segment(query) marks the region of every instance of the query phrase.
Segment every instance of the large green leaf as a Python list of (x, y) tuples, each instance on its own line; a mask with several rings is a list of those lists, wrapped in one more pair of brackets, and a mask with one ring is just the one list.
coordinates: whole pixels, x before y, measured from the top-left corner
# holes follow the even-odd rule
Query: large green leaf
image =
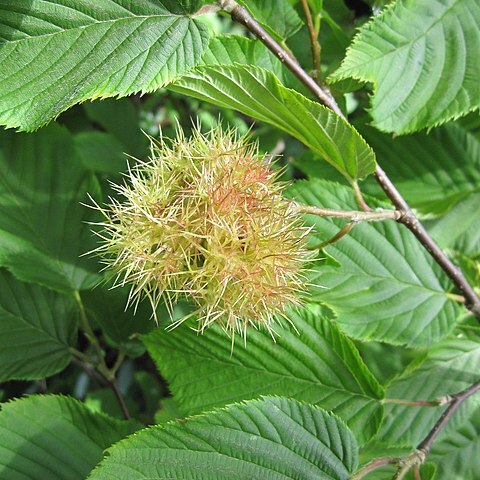
[[(480, 362), (480, 345), (465, 338), (443, 341), (427, 352), (423, 359), (416, 361), (390, 384), (387, 391), (387, 398), (416, 401), (423, 400), (431, 401), (446, 395), (452, 395), (463, 390), (478, 380), (478, 366)], [(378, 437), (379, 440), (392, 445), (415, 447), (426, 435), (438, 419), (445, 407), (423, 407), (391, 404), (387, 404), (385, 420)], [(465, 402), (446, 427), (446, 433), (453, 432), (471, 416), (472, 412), (480, 403), (480, 397), (473, 397)]]
[(86, 193), (96, 193), (97, 185), (91, 173), (84, 169), (80, 159), (76, 154), (72, 137), (65, 129), (53, 125), (34, 134), (17, 134), (12, 131), (0, 131), (0, 265), (5, 266), (23, 281), (33, 282), (62, 291), (90, 288), (99, 281), (96, 262), (79, 256), (92, 247), (91, 233), (84, 221), (91, 217), (91, 211), (79, 204), (87, 200)]
[[(447, 296), (450, 281), (413, 235), (403, 226), (390, 220), (374, 223), (356, 225), (349, 235), (324, 249), (336, 262), (326, 261), (318, 266), (314, 281), (322, 287), (315, 292), (315, 298), (332, 306), (338, 315), (337, 321), (343, 330), (358, 339), (382, 341), (398, 345), (421, 346), (436, 342), (447, 335), (452, 329), (461, 310), (459, 306)], [(342, 210), (354, 210), (358, 207), (350, 190), (336, 183), (317, 180), (299, 182), (290, 189), (290, 196), (305, 204)], [(307, 214), (306, 219), (314, 228), (314, 238), (320, 243), (334, 236), (346, 222)]]
[(140, 427), (139, 423), (116, 420), (100, 413), (93, 413), (77, 400), (59, 396), (45, 396), (36, 395), (3, 404), (0, 414), (0, 478), (7, 480), (82, 480), (101, 459), (103, 450)]
[(69, 348), (75, 345), (77, 334), (77, 317), (73, 297), (67, 297), (40, 287), (20, 282), (3, 269), (0, 270), (0, 382), (13, 379), (40, 379), (57, 373), (67, 366), (71, 358)]
[(435, 126), (479, 108), (480, 100), (480, 83), (478, 73), (478, 66), (480, 62), (480, 5), (478, 0), (398, 0), (372, 21), (360, 29), (341, 67), (332, 77), (333, 81), (352, 77), (359, 80), (373, 82), (376, 88), (371, 111), (375, 126), (384, 131), (400, 133), (408, 133), (427, 127)]
[(263, 399), (233, 405), (216, 412), (189, 419), (181, 423), (171, 423), (146, 429), (120, 442), (108, 450), (108, 457), (89, 475), (89, 480), (146, 479), (172, 479), (219, 480), (228, 479), (245, 480), (249, 479), (280, 480), (287, 479), (308, 480), (347, 480), (357, 466), (357, 446), (352, 434), (338, 418), (316, 407), (283, 398), (268, 397)]
[(259, 331), (249, 332), (246, 349), (237, 337), (232, 353), (230, 343), (224, 333), (218, 328), (211, 328), (200, 337), (185, 325), (169, 332), (159, 329), (144, 337), (144, 342), (162, 374), (167, 380), (181, 410), (186, 414), (192, 414), (235, 401), (249, 399), (266, 394), (286, 395), (315, 404), (334, 412), (345, 420), (358, 438), (368, 441), (376, 432), (382, 419), (382, 408), (379, 401), (383, 395), (381, 387), (364, 365), (355, 347), (330, 321), (323, 317), (317, 308), (288, 315), (295, 328), (286, 322), (275, 343), (267, 332)]
[[(472, 134), (453, 123), (433, 130), (429, 134), (422, 133), (394, 138), (370, 128), (358, 127), (368, 142), (375, 150), (379, 162), (411, 206), (425, 213), (444, 213), (460, 200), (473, 193), (480, 191), (480, 141)], [(366, 190), (377, 193), (379, 189), (371, 190), (368, 186)]]
[(233, 108), (256, 119), (269, 123), (295, 137), (319, 154), (350, 180), (363, 177), (373, 172), (375, 168), (374, 153), (355, 129), (332, 111), (308, 99), (299, 93), (284, 87), (272, 73), (264, 69), (246, 65), (210, 66), (200, 67), (188, 73), (170, 87), (172, 90), (202, 99), (226, 108)]
[(193, 66), (205, 48), (208, 36), (206, 27), (186, 15), (173, 14), (158, 1), (100, 0), (93, 2), (73, 0), (32, 0), (20, 2), (16, 0), (3, 0), (0, 6), (0, 94), (2, 105), (0, 112), (0, 124), (30, 130), (40, 127), (74, 104), (89, 99), (102, 97), (123, 96), (136, 92), (150, 92), (166, 84)]

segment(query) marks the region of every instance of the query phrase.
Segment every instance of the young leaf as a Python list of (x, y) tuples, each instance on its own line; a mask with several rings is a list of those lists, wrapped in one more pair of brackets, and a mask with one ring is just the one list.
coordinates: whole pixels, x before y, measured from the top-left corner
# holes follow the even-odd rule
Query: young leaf
[(382, 388), (365, 366), (352, 342), (343, 335), (330, 321), (323, 317), (317, 308), (289, 314), (289, 319), (298, 331), (286, 322), (275, 343), (266, 331), (249, 331), (246, 349), (242, 344), (242, 340), (237, 337), (232, 353), (230, 342), (219, 328), (211, 328), (200, 336), (187, 327), (180, 327), (168, 333), (159, 328), (143, 338), (149, 352), (162, 374), (166, 378), (182, 412), (189, 415), (231, 402), (248, 399), (267, 394), (286, 395), (318, 405), (334, 412), (342, 418), (362, 441), (368, 440), (376, 433), (382, 418), (382, 408), (379, 402), (383, 395)]
[(67, 297), (34, 285), (26, 284), (15, 279), (5, 269), (0, 269), (0, 382), (14, 379), (19, 380), (25, 380), (42, 379), (63, 370), (68, 364), (71, 358), (69, 348), (76, 344), (76, 336), (77, 318), (73, 297)]
[(339, 419), (317, 407), (278, 397), (267, 397), (262, 399), (233, 405), (218, 411), (189, 419), (183, 423), (169, 423), (164, 426), (150, 427), (120, 442), (108, 450), (108, 455), (88, 478), (94, 480), (165, 478), (174, 478), (202, 480), (227, 479), (245, 480), (254, 478), (274, 480), (289, 479), (348, 480), (357, 465), (357, 445), (352, 434)]
[[(330, 305), (338, 314), (337, 321), (344, 331), (358, 339), (382, 341), (398, 345), (421, 346), (433, 343), (446, 336), (454, 326), (461, 310), (459, 306), (446, 295), (450, 284), (449, 280), (413, 235), (403, 226), (391, 221), (373, 223), (356, 225), (348, 235), (324, 250), (339, 263), (327, 262), (318, 266), (314, 282), (323, 287), (315, 292), (315, 298)], [(341, 210), (354, 210), (358, 207), (349, 189), (335, 183), (318, 180), (299, 182), (290, 189), (289, 196), (304, 204)], [(314, 233), (319, 244), (338, 233), (345, 222), (317, 216), (307, 215), (308, 223), (314, 226)]]
[(0, 478), (11, 480), (82, 480), (101, 459), (103, 450), (127, 435), (139, 429), (141, 425), (133, 421), (120, 421), (99, 413), (93, 413), (80, 402), (72, 398), (51, 395), (47, 396), (34, 395), (19, 400), (2, 404), (0, 415)]
[(0, 132), (0, 265), (6, 267), (17, 277), (23, 281), (37, 283), (59, 291), (68, 291), (90, 288), (100, 281), (95, 260), (78, 257), (92, 247), (92, 237), (89, 226), (84, 224), (91, 212), (79, 203), (87, 200), (86, 191), (94, 194), (98, 187), (91, 173), (85, 170), (75, 151), (72, 136), (64, 129), (55, 124), (33, 135), (19, 134), (9, 131)]
[[(453, 123), (432, 130), (431, 132), (393, 138), (389, 135), (383, 134), (371, 128), (358, 127), (369, 143), (374, 148), (380, 164), (412, 207), (426, 213), (444, 213), (454, 206), (457, 202), (475, 192), (480, 192), (480, 141), (472, 134)], [(379, 192), (379, 188), (370, 190), (367, 185), (366, 192)]]
[[(420, 400), (432, 401), (446, 395), (452, 395), (461, 391), (468, 387), (479, 378), (477, 367), (480, 361), (480, 345), (465, 338), (444, 341), (428, 351), (423, 359), (416, 361), (389, 385), (386, 396), (391, 399)], [(438, 419), (445, 407), (420, 407), (404, 405), (387, 404), (385, 421), (378, 436), (378, 440), (394, 445), (415, 447), (426, 435)], [(470, 418), (474, 409), (480, 405), (480, 400), (479, 396), (473, 396), (461, 406), (445, 428), (447, 437), (460, 425)], [(439, 478), (451, 478), (447, 476)]]
[(364, 177), (375, 170), (375, 154), (355, 129), (332, 111), (308, 99), (296, 91), (284, 87), (272, 73), (261, 68), (244, 65), (210, 65), (197, 68), (182, 77), (168, 88), (227, 108), (233, 108), (256, 119), (269, 123), (295, 137), (319, 154), (350, 180)]
[(374, 83), (376, 88), (371, 111), (375, 126), (381, 130), (400, 134), (413, 132), (428, 127), (436, 126), (480, 108), (480, 85), (477, 74), (480, 61), (480, 5), (477, 0), (431, 0), (401, 1), (397, 0), (361, 29), (350, 48), (342, 65), (331, 77), (332, 82), (351, 77), (360, 80)]
[(32, 0), (25, 2), (7, 0), (3, 2), (0, 20), (0, 97), (2, 101), (0, 112), (0, 123), (9, 127), (19, 127), (24, 130), (36, 130), (76, 103), (99, 97), (123, 96), (137, 92), (150, 92), (166, 84), (192, 67), (200, 57), (206, 45), (208, 36), (206, 27), (186, 15), (173, 14), (159, 2), (134, 2), (127, 0), (98, 0), (91, 2), (72, 0)]

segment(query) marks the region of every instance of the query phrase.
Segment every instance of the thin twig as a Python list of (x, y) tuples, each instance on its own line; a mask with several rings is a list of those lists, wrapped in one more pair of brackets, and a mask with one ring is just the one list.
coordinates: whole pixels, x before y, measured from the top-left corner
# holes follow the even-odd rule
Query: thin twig
[(420, 467), (417, 465), (416, 464), (413, 468), (414, 480), (421, 480), (421, 478)]
[(97, 371), (93, 365), (82, 360), (76, 357), (72, 358), (72, 363), (85, 372), (91, 380), (97, 382), (101, 385), (107, 384), (106, 379)]
[(465, 299), (465, 305), (480, 322), (480, 300), (471, 286), (468, 282), (459, 268), (451, 261), (430, 236), (425, 228), (411, 210), (408, 204), (385, 173), (378, 165), (375, 174), (376, 180), (396, 208), (405, 213), (398, 221), (403, 224), (413, 233), (442, 269), (449, 277), (462, 294)]
[(126, 420), (129, 420), (131, 417), (127, 406), (125, 402), (122, 394), (115, 380), (108, 382), (116, 397), (123, 415)]
[(111, 375), (115, 376), (117, 374), (116, 373), (122, 364), (125, 359), (125, 354), (121, 352), (118, 355), (114, 365), (113, 366), (110, 370)]
[(105, 361), (104, 353), (98, 340), (93, 330), (90, 325), (79, 291), (75, 291), (74, 296), (78, 306), (80, 314), (80, 322), (82, 330), (95, 351), (96, 356), (95, 360), (74, 348), (70, 349), (72, 354), (87, 365), (91, 365), (95, 367), (98, 373), (104, 380), (114, 393), (117, 399), (123, 415), (126, 419), (130, 419), (130, 414), (116, 382), (115, 375), (116, 371), (121, 364), (124, 358), (123, 354), (120, 354), (113, 368), (109, 369)]
[(402, 213), (396, 210), (382, 210), (365, 212), (367, 211), (344, 211), (318, 207), (294, 203), (293, 204), (299, 213), (301, 213), (338, 218), (343, 218), (352, 220), (354, 222), (365, 221), (369, 222), (370, 221), (397, 220), (401, 217)]
[(69, 350), (71, 354), (79, 360), (85, 363), (94, 366), (98, 365), (97, 364), (97, 362), (89, 356), (78, 350), (70, 346)]
[[(395, 207), (404, 214), (397, 221), (403, 224), (411, 231), (449, 277), (465, 298), (465, 305), (480, 322), (480, 300), (458, 267), (454, 265), (433, 240), (418, 219), (411, 210), (408, 204), (398, 191), (381, 167), (377, 165), (374, 175), (377, 181)], [(217, 0), (220, 8), (229, 13), (232, 19), (243, 25), (270, 49), (323, 104), (332, 110), (345, 120), (345, 116), (329, 91), (320, 86), (306, 73), (297, 61), (288, 54), (261, 26), (249, 13), (246, 9), (242, 7), (234, 0)]]
[(480, 381), (478, 381), (466, 389), (452, 396), (452, 400), (447, 408), (422, 442), (417, 446), (417, 450), (421, 451), (428, 455), (432, 447), (433, 443), (442, 429), (457, 409), (469, 398), (480, 390)]
[(352, 480), (359, 480), (365, 477), (369, 473), (378, 469), (384, 466), (391, 465), (397, 463), (399, 459), (396, 457), (390, 456), (392, 457), (383, 457), (375, 459), (365, 465), (362, 469), (352, 476)]
[(81, 328), (90, 343), (94, 349), (98, 360), (99, 364), (103, 364), (104, 367), (107, 368), (104, 360), (104, 355), (102, 349), (98, 340), (92, 329), (88, 320), (84, 306), (79, 291), (75, 291), (74, 296), (79, 310), (80, 318), (80, 322)]
[(399, 465), (393, 480), (401, 480), (414, 467), (423, 464), (430, 452), (434, 442), (443, 428), (448, 422), (457, 409), (469, 398), (476, 393), (480, 391), (480, 380), (479, 380), (464, 390), (453, 395), (440, 398), (445, 399), (443, 403), (448, 405), (433, 427), (426, 436), (410, 454), (400, 457), (384, 457), (378, 458), (367, 464), (352, 477), (352, 480), (360, 480), (369, 473), (386, 465)]
[(317, 83), (321, 81), (321, 46), (318, 40), (318, 32), (314, 26), (310, 10), (308, 3), (308, 0), (301, 0), (301, 2), (305, 15), (307, 26), (309, 33), (311, 47), (314, 78), (317, 82)]

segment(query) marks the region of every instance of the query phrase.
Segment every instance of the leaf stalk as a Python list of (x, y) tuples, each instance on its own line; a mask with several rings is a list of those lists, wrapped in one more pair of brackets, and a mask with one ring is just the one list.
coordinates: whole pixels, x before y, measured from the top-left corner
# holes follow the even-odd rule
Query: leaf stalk
[(362, 221), (366, 221), (368, 222), (373, 221), (394, 220), (398, 221), (402, 217), (402, 212), (395, 210), (360, 211), (346, 211), (323, 208), (306, 205), (295, 203), (293, 204), (299, 213), (300, 213), (337, 218), (343, 218), (348, 219), (355, 223)]

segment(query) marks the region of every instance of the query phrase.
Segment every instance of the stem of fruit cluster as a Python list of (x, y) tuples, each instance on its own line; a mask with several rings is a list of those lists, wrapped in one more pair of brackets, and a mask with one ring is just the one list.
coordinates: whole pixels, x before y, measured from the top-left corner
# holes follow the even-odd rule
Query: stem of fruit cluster
[(313, 215), (349, 219), (353, 222), (368, 221), (396, 220), (398, 221), (402, 214), (400, 211), (396, 210), (361, 211), (346, 211), (323, 208), (306, 205), (296, 203), (292, 203), (299, 213), (309, 214)]
[[(396, 208), (403, 213), (397, 221), (403, 224), (411, 231), (449, 277), (465, 298), (465, 306), (480, 322), (480, 299), (457, 266), (452, 262), (433, 240), (428, 233), (382, 168), (377, 165), (374, 175), (377, 181), (387, 196)], [(250, 14), (246, 9), (233, 0), (219, 0), (217, 3), (221, 9), (230, 14), (231, 18), (244, 26), (269, 48), (292, 73), (315, 95), (319, 101), (346, 121), (348, 121), (328, 89), (319, 85), (311, 78), (294, 58), (274, 39), (263, 28)]]

